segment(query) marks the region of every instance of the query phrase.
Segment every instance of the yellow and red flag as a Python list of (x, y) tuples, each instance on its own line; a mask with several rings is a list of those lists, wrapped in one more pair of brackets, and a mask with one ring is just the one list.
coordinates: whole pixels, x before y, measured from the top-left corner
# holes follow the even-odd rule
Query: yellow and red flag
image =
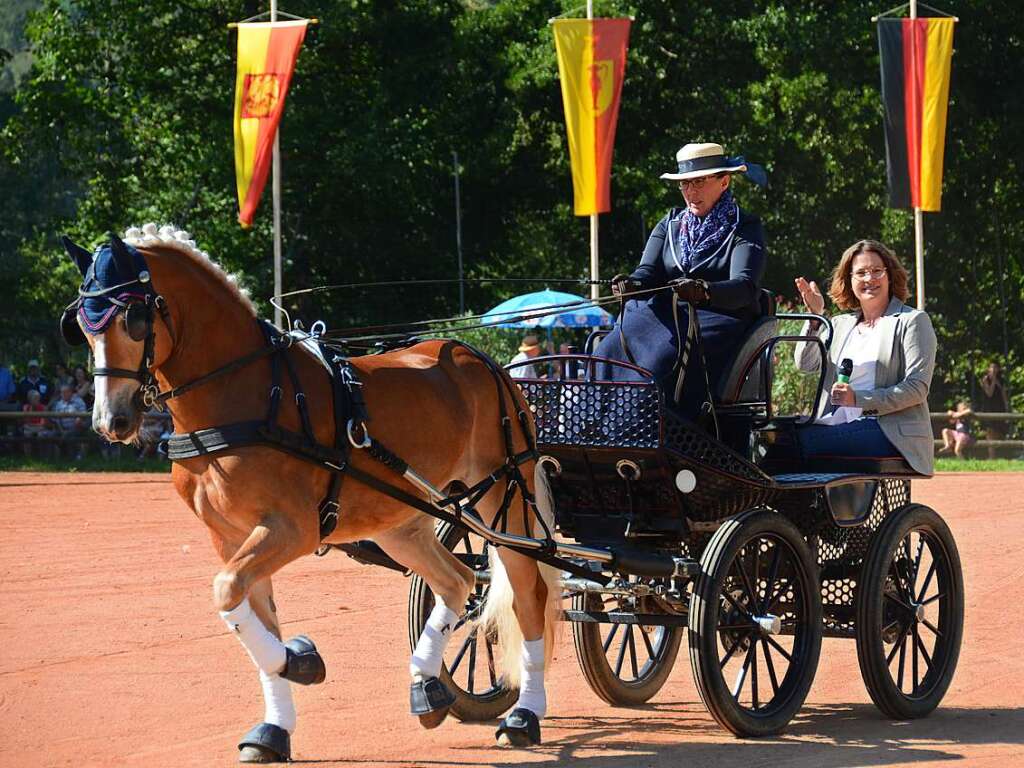
[(246, 228), (250, 227), (271, 166), (272, 149), (298, 53), (306, 32), (307, 20), (243, 23), (238, 24), (238, 53), (234, 113), (235, 161), (240, 224)]
[(925, 211), (940, 211), (944, 145), (950, 79), (954, 18), (904, 18), (900, 19), (880, 19), (878, 23), (882, 92), (885, 111), (885, 131), (890, 208), (920, 208)]
[(630, 19), (560, 19), (553, 22), (554, 32), (567, 130), (574, 189), (574, 214), (583, 216), (610, 211), (610, 176), (615, 135), (627, 53)]

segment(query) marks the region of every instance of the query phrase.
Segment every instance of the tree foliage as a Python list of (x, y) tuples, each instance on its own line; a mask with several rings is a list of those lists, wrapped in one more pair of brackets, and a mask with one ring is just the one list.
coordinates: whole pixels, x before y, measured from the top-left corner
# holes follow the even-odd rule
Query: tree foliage
[[(553, 42), (547, 21), (558, 4), (521, 0), (487, 3), (451, 0), (353, 0), (328, 4), (295, 0), (287, 10), (323, 20), (307, 37), (289, 96), (281, 135), (286, 289), (324, 284), (456, 277), (452, 152), (460, 155), (465, 265), (469, 277), (585, 277), (589, 226), (572, 215), (570, 174)], [(34, 5), (24, 30), (33, 65), (0, 93), (0, 185), (0, 276), (10, 316), (0, 346), (27, 335), (53, 340), (52, 323), (76, 279), (56, 244), (61, 231), (93, 244), (109, 230), (151, 220), (176, 222), (262, 299), (272, 292), (269, 192), (249, 232), (236, 226), (231, 123), (235, 39), (225, 24), (266, 9), (254, 0), (18, 0), (0, 18), (0, 45), (26, 66), (21, 36), (11, 31)], [(606, 276), (635, 264), (649, 229), (677, 199), (658, 177), (686, 141), (716, 141), (768, 167), (772, 186), (765, 193), (741, 181), (736, 190), (742, 204), (763, 217), (769, 245), (768, 288), (792, 296), (796, 274), (823, 280), (843, 249), (859, 237), (880, 237), (913, 263), (912, 215), (887, 209), (876, 36), (863, 2), (744, 1), (649, 3), (609, 0), (596, 4), (600, 15), (634, 15), (612, 180), (614, 211), (601, 217), (602, 271)], [(1024, 82), (1023, 20), (1012, 0), (962, 0), (950, 8), (962, 19), (956, 30), (942, 214), (925, 216), (928, 304), (941, 338), (935, 404), (971, 391), (971, 375), (995, 355), (1008, 356), (1018, 392), (1024, 392), (1024, 199), (1020, 181), (1024, 119), (1019, 83)], [(338, 327), (456, 315), (459, 305), (456, 285), (388, 291), (339, 291), (294, 298), (294, 309), (307, 318), (324, 317)], [(469, 285), (467, 306), (480, 312), (524, 287)]]

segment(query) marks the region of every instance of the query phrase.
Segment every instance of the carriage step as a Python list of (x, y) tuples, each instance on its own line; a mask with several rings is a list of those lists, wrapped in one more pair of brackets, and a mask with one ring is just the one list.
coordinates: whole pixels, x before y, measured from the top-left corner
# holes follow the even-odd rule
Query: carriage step
[(693, 578), (700, 574), (700, 565), (697, 561), (687, 558), (676, 557), (640, 549), (619, 548), (611, 550), (614, 557), (612, 566), (614, 570), (624, 574), (662, 578), (679, 577)]
[(608, 612), (573, 610), (564, 610), (563, 615), (563, 620), (577, 623), (631, 624), (649, 626), (664, 626), (669, 627), (678, 626), (687, 627), (688, 619), (687, 615), (657, 614), (640, 614), (624, 612)]

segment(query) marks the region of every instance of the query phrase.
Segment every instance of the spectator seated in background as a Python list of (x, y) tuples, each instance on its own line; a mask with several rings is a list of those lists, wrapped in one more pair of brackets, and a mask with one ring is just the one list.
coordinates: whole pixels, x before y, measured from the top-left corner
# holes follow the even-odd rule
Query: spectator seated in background
[[(59, 395), (50, 405), (50, 410), (62, 413), (70, 413), (86, 411), (86, 406), (83, 400), (77, 396), (73, 387), (70, 383), (66, 383), (61, 386)], [(70, 416), (55, 419), (56, 430), (58, 434), (69, 437), (84, 436), (86, 432), (87, 424), (84, 418), (80, 416)], [(76, 452), (75, 459), (81, 459), (84, 453), (84, 441), (79, 443)]]
[[(540, 355), (541, 347), (537, 335), (527, 335), (520, 346), (518, 354), (511, 359), (510, 365), (530, 360)], [(538, 372), (533, 364), (522, 365), (511, 370), (510, 374), (513, 378), (524, 379), (535, 379), (539, 378)]]
[(28, 392), (35, 390), (43, 403), (52, 395), (49, 381), (41, 375), (39, 363), (37, 359), (30, 359), (27, 365), (27, 375), (18, 383), (16, 395), (18, 402), (23, 404), (28, 402)]
[[(53, 434), (48, 420), (43, 417), (31, 417), (23, 419), (22, 433), (25, 437), (32, 438), (48, 437)], [(46, 408), (42, 403), (40, 393), (35, 390), (29, 390), (26, 395), (26, 401), (21, 410), (25, 412), (45, 412)], [(24, 451), (27, 456), (32, 455), (32, 446), (27, 440), (23, 445)]]
[[(797, 438), (803, 458), (884, 458), (901, 456), (917, 474), (932, 475), (934, 471), (933, 434), (927, 400), (935, 364), (936, 338), (929, 315), (902, 303), (909, 296), (907, 272), (893, 253), (881, 242), (861, 239), (845, 251), (833, 273), (829, 295), (841, 309), (854, 311), (832, 318), (834, 331), (826, 367), (825, 387), (830, 396), (823, 398), (815, 422), (797, 430)], [(808, 309), (815, 314), (824, 313), (824, 298), (815, 284), (800, 277), (794, 281)], [(820, 370), (822, 362), (818, 345), (799, 343), (796, 349), (796, 366), (808, 372)], [(848, 359), (853, 369), (840, 381), (836, 369)], [(806, 324), (802, 336), (812, 329)]]
[(55, 366), (55, 371), (52, 382), (53, 396), (54, 401), (60, 397), (60, 390), (62, 386), (66, 384), (73, 385), (75, 380), (64, 363), (57, 363)]
[(944, 446), (938, 450), (936, 455), (944, 455), (953, 452), (960, 459), (966, 458), (966, 451), (974, 441), (970, 427), (970, 417), (974, 415), (970, 405), (967, 401), (962, 401), (957, 404), (956, 409), (947, 411), (951, 427), (943, 428), (942, 435)]
[(74, 378), (75, 394), (82, 399), (88, 409), (91, 409), (95, 398), (94, 384), (92, 378), (83, 366), (76, 366), (74, 370)]

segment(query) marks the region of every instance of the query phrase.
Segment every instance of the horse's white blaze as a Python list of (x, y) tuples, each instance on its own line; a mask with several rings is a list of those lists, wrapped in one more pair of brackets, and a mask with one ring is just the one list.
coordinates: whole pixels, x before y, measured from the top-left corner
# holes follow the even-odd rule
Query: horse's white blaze
[[(132, 399), (138, 386), (137, 382), (131, 379), (102, 376), (94, 376), (94, 388), (95, 396), (92, 419), (93, 429), (109, 440), (114, 441), (113, 422), (116, 415), (130, 415), (132, 407)], [(95, 368), (108, 367), (105, 334), (94, 335), (92, 348)], [(125, 443), (130, 443), (137, 430), (119, 440)]]
[[(101, 432), (104, 424), (109, 423), (107, 416), (108, 411), (108, 385), (110, 381), (109, 377), (103, 376), (94, 376), (94, 403), (92, 420), (94, 430)], [(100, 368), (107, 367), (105, 340), (102, 334), (93, 336), (92, 352), (94, 359), (94, 368)]]

